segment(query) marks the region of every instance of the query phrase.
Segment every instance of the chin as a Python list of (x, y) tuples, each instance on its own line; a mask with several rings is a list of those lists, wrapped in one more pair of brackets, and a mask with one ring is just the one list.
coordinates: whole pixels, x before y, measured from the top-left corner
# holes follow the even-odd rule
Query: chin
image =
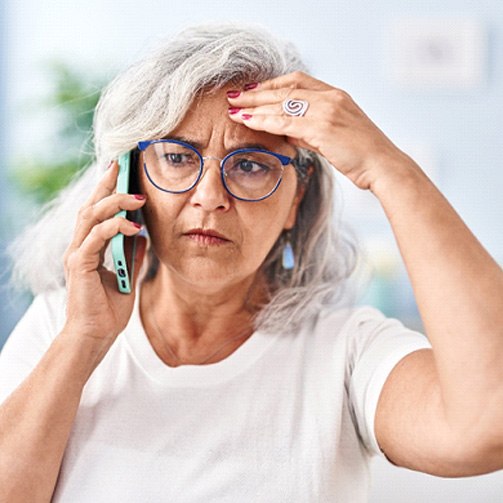
[(175, 273), (177, 278), (199, 290), (203, 290), (206, 292), (215, 291), (219, 291), (233, 285), (241, 283), (255, 276), (255, 271), (249, 272), (244, 270), (240, 271), (239, 265), (232, 261), (218, 261), (207, 258), (197, 257), (198, 258), (187, 259), (177, 264), (170, 264), (169, 269)]

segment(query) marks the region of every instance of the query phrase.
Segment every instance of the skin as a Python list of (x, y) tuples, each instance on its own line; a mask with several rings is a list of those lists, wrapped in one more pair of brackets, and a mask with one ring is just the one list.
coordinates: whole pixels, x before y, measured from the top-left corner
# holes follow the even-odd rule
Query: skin
[[(395, 464), (436, 475), (455, 477), (480, 474), (503, 468), (503, 307), (503, 271), (476, 239), (448, 202), (412, 159), (398, 149), (368, 118), (347, 93), (301, 72), (297, 72), (264, 82), (249, 90), (242, 89), (239, 97), (228, 97), (229, 105), (241, 111), (230, 115), (232, 121), (244, 124), (251, 129), (286, 136), (291, 144), (311, 149), (325, 156), (331, 164), (361, 189), (371, 191), (378, 199), (388, 217), (409, 275), (426, 332), (434, 350), (417, 351), (405, 357), (390, 374), (383, 388), (376, 411), (375, 430), (380, 447)], [(282, 102), (288, 98), (307, 100), (310, 105), (305, 117), (288, 117), (282, 111)]]
[[(167, 364), (200, 363), (217, 350), (207, 363), (218, 361), (234, 351), (252, 332), (250, 319), (267, 292), (257, 273), (262, 261), (283, 229), (293, 227), (302, 193), (293, 170), (287, 169), (282, 183), (275, 194), (260, 203), (246, 203), (235, 200), (224, 191), (218, 173), (218, 163), (212, 160), (207, 163), (205, 175), (199, 185), (188, 194), (170, 195), (159, 192), (142, 178), (143, 195), (115, 194), (119, 166), (112, 162), (79, 213), (73, 238), (64, 256), (67, 297), (66, 322), (41, 360), (27, 378), (0, 407), (0, 501), (51, 501), (61, 464), (85, 385), (129, 320), (133, 307), (137, 289), (129, 296), (118, 292), (115, 274), (103, 267), (104, 252), (111, 238), (119, 232), (133, 237), (141, 230), (125, 219), (113, 216), (120, 210), (135, 210), (144, 207), (149, 231), (161, 264), (156, 280), (141, 284), (140, 300), (142, 321), (153, 347)], [(200, 141), (203, 154), (221, 157), (246, 142), (262, 143), (271, 150), (291, 156), (295, 151), (284, 137), (265, 132), (255, 132), (228, 119), (225, 91), (197, 101), (176, 132)], [(186, 230), (214, 228), (228, 239), (219, 244), (197, 236), (185, 237)], [(137, 285), (139, 272), (145, 256), (146, 239), (138, 236), (133, 287)], [(167, 340), (179, 355), (175, 360), (166, 347)], [(153, 314), (162, 330), (157, 331), (151, 324)], [(131, 250), (126, 239), (126, 254)]]
[[(285, 169), (281, 185), (275, 193), (263, 201), (251, 203), (237, 200), (226, 191), (221, 181), (218, 161), (207, 159), (203, 176), (194, 189), (184, 194), (171, 194), (160, 191), (149, 182), (143, 170), (139, 169), (142, 197), (114, 193), (117, 176), (117, 163), (113, 162), (95, 191), (81, 210), (73, 242), (67, 251), (65, 259), (70, 300), (66, 330), (70, 333), (79, 333), (101, 342), (105, 352), (126, 325), (132, 309), (135, 293), (125, 296), (117, 293), (114, 274), (102, 268), (103, 251), (110, 238), (118, 231), (134, 236), (139, 230), (128, 221), (114, 216), (119, 209), (135, 210), (142, 207), (153, 246), (161, 266), (155, 278), (141, 285), (140, 308), (143, 325), (154, 349), (165, 363), (172, 366), (190, 363), (213, 363), (227, 357), (253, 332), (252, 319), (258, 307), (267, 298), (267, 287), (256, 273), (283, 230), (293, 227), (302, 195), (295, 172), (291, 166)], [(294, 157), (297, 151), (283, 136), (249, 129), (228, 119), (227, 88), (195, 99), (191, 109), (170, 136), (184, 137), (198, 144), (202, 155), (222, 158), (228, 153), (249, 144), (262, 144), (267, 150)], [(189, 232), (195, 229), (214, 231), (225, 238), (215, 242)], [(139, 270), (144, 257), (145, 241), (140, 237), (135, 271)], [(221, 351), (208, 361), (207, 357), (221, 347)]]
[[(503, 469), (503, 272), (416, 163), (392, 144), (345, 92), (297, 71), (265, 82), (226, 101), (225, 93), (196, 102), (176, 133), (197, 135), (204, 154), (220, 157), (243, 141), (261, 141), (277, 152), (289, 154), (293, 145), (305, 147), (324, 155), (332, 165), (363, 190), (370, 190), (383, 206), (399, 246), (433, 350), (417, 351), (400, 360), (387, 379), (376, 407), (375, 430), (380, 447), (392, 462), (404, 467), (446, 477), (475, 475)], [(0, 501), (49, 501), (52, 497), (65, 449), (85, 385), (130, 318), (136, 293), (124, 295), (117, 291), (115, 274), (103, 268), (103, 253), (111, 238), (119, 232), (131, 237), (140, 231), (131, 222), (114, 216), (119, 209), (132, 210), (144, 207), (151, 237), (161, 261), (160, 271), (153, 282), (143, 284), (140, 294), (142, 320), (153, 347), (168, 365), (178, 365), (165, 349), (168, 340), (183, 359), (197, 363), (240, 329), (244, 338), (251, 332), (250, 317), (266, 291), (256, 272), (281, 230), (293, 226), (302, 193), (291, 170), (276, 194), (262, 203), (244, 203), (230, 199), (222, 189), (215, 160), (209, 162), (204, 179), (191, 193), (177, 197), (157, 193), (142, 179), (144, 198), (115, 193), (118, 165), (112, 163), (79, 213), (73, 239), (65, 254), (67, 297), (67, 321), (37, 367), (0, 407)], [(229, 242), (216, 247), (204, 245), (204, 239), (183, 236), (187, 227), (214, 227), (226, 235)], [(306, 99), (310, 104), (305, 117), (286, 117), (280, 105), (287, 98)], [(140, 237), (137, 246), (134, 285), (145, 254), (145, 239)], [(216, 362), (232, 352), (244, 340), (236, 340), (214, 357)], [(152, 314), (161, 328), (156, 334)], [(231, 114), (226, 107), (241, 110)]]
[[(273, 195), (261, 202), (246, 202), (235, 199), (225, 190), (220, 177), (219, 161), (206, 159), (204, 175), (193, 190), (180, 194), (171, 194), (160, 191), (149, 182), (144, 171), (140, 170), (142, 192), (148, 197), (144, 209), (144, 215), (161, 268), (152, 282), (146, 283), (142, 286), (141, 311), (144, 325), (154, 348), (165, 362), (174, 366), (180, 362), (174, 361), (170, 349), (185, 363), (201, 361), (229, 339), (243, 333), (247, 337), (253, 332), (251, 318), (256, 312), (256, 304), (266, 297), (267, 290), (257, 275), (258, 270), (282, 231), (294, 225), (300, 198), (296, 173), (291, 166), (285, 169), (281, 185)], [(253, 130), (229, 120), (227, 112), (226, 88), (195, 101), (188, 114), (169, 136), (190, 139), (190, 143), (199, 144), (201, 154), (222, 158), (228, 153), (249, 144), (259, 143), (271, 151), (294, 157), (297, 151), (281, 136)], [(187, 235), (190, 229), (209, 229), (222, 235), (228, 240), (211, 244), (193, 234)], [(210, 362), (218, 361), (229, 354), (245, 341), (241, 338), (233, 344), (225, 347)]]
[[(175, 366), (185, 363), (213, 363), (227, 357), (253, 332), (251, 318), (267, 292), (256, 272), (282, 231), (293, 227), (302, 195), (293, 168), (286, 168), (280, 188), (270, 197), (257, 203), (239, 201), (228, 194), (221, 182), (218, 161), (208, 160), (205, 166), (204, 176), (193, 190), (183, 194), (170, 194), (158, 190), (149, 182), (140, 168), (142, 197), (114, 193), (117, 176), (117, 163), (113, 162), (94, 192), (81, 210), (74, 238), (65, 256), (69, 302), (66, 332), (97, 340), (105, 353), (126, 325), (132, 310), (135, 294), (124, 296), (117, 292), (114, 274), (102, 268), (103, 251), (110, 238), (119, 231), (130, 236), (140, 231), (130, 221), (113, 217), (119, 209), (135, 210), (142, 207), (153, 245), (160, 261), (160, 270), (153, 281), (141, 285), (140, 308), (143, 324), (154, 349), (165, 363)], [(170, 136), (184, 137), (199, 145), (202, 154), (221, 158), (231, 151), (249, 144), (259, 144), (276, 153), (294, 156), (296, 151), (283, 137), (260, 131), (253, 131), (228, 119), (226, 96), (227, 88), (194, 101), (193, 107)], [(210, 229), (225, 237), (225, 241), (210, 245), (196, 236), (186, 236), (191, 229)], [(140, 270), (145, 250), (144, 239), (139, 238), (135, 270)], [(215, 358), (205, 359), (225, 343)]]

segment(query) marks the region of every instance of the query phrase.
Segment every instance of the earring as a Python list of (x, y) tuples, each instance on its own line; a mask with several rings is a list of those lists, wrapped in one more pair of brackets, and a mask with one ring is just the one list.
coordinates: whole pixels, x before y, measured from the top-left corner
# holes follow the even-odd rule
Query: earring
[(282, 254), (282, 266), (284, 270), (292, 270), (295, 265), (295, 258), (292, 246), (290, 240), (290, 232), (286, 236)]

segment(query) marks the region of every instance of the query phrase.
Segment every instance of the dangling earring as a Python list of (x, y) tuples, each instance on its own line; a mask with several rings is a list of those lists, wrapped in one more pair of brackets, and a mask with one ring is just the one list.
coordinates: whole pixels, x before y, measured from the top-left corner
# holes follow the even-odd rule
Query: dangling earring
[(286, 232), (285, 242), (282, 254), (282, 266), (284, 270), (292, 270), (295, 265), (295, 258), (292, 246), (290, 240), (290, 232)]

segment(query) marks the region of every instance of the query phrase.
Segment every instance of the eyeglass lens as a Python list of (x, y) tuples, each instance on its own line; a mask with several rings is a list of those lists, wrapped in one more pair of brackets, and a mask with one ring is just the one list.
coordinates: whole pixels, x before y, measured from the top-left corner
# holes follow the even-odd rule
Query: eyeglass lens
[[(282, 176), (283, 166), (280, 160), (267, 152), (237, 152), (227, 157), (223, 167), (223, 181), (228, 191), (237, 198), (248, 200), (258, 200), (270, 194), (277, 186)], [(157, 142), (149, 145), (144, 152), (144, 161), (149, 175), (153, 183), (162, 190), (175, 193), (184, 192), (193, 188), (200, 178), (202, 171), (202, 162), (196, 151), (177, 143), (165, 142)]]

